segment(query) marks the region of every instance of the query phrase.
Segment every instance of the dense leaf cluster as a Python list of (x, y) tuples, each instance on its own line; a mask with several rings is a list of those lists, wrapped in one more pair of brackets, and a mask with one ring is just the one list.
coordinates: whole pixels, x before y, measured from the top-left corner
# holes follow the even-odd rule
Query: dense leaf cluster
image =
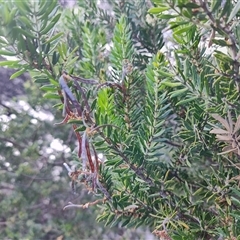
[[(240, 30), (238, 25), (240, 4), (230, 0), (224, 1), (156, 0), (151, 3), (133, 3), (129, 1), (109, 2), (107, 10), (100, 9), (96, 2), (92, 1), (90, 10), (81, 0), (77, 9), (61, 11), (54, 1), (49, 7), (46, 1), (34, 2), (32, 7), (23, 2), (5, 4), (1, 10), (3, 18), (0, 42), (3, 49), (0, 53), (7, 56), (17, 56), (19, 60), (1, 62), (0, 65), (21, 69), (12, 76), (12, 79), (27, 70), (31, 72), (34, 80), (46, 92), (45, 97), (59, 101), (54, 107), (66, 114), (63, 123), (72, 124), (78, 140), (78, 157), (75, 157), (77, 171), (69, 172), (73, 181), (83, 183), (98, 199), (90, 204), (102, 204), (98, 220), (112, 226), (119, 224), (129, 227), (144, 225), (150, 226), (157, 236), (167, 239), (216, 239), (225, 238), (232, 239), (240, 235), (239, 210), (240, 205), (238, 139), (240, 109), (239, 104), (239, 56)], [(164, 53), (162, 36), (163, 28), (171, 33), (173, 48)], [(58, 80), (62, 76), (71, 81), (62, 85), (61, 91)], [(222, 152), (222, 148), (231, 143), (231, 151)], [(86, 205), (70, 205), (66, 207), (86, 207)], [(136, 12), (139, 7), (150, 10)], [(222, 123), (227, 130), (219, 129)]]

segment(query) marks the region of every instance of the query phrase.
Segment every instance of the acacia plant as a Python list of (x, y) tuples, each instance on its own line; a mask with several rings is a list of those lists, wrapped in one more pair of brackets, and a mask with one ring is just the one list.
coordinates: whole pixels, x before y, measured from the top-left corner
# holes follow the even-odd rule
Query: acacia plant
[[(71, 124), (78, 143), (78, 150), (73, 155), (74, 168), (69, 168), (70, 163), (65, 163), (74, 184), (83, 184), (96, 198), (95, 202), (81, 203), (69, 203), (64, 208), (66, 212), (96, 204), (100, 207), (98, 219), (111, 226), (118, 224), (128, 227), (149, 226), (157, 236), (163, 239), (235, 239), (240, 234), (239, 145), (239, 118), (240, 112), (239, 91), (239, 56), (240, 28), (238, 24), (240, 3), (229, 0), (223, 1), (191, 0), (156, 0), (152, 2), (132, 3), (125, 1), (110, 3), (107, 10), (100, 9), (95, 1), (90, 1), (90, 7), (80, 0), (74, 10), (60, 10), (58, 4), (53, 0), (50, 5), (47, 1), (26, 1), (5, 3), (1, 11), (2, 21), (1, 39), (1, 55), (16, 56), (19, 60), (3, 61), (0, 65), (18, 69), (13, 78), (28, 70), (41, 90), (46, 92), (42, 97), (58, 99), (58, 103), (54, 107), (63, 112), (63, 120), (58, 127), (60, 132), (63, 124)], [(161, 31), (170, 33), (172, 47), (164, 51)], [(137, 12), (137, 7), (145, 9)]]

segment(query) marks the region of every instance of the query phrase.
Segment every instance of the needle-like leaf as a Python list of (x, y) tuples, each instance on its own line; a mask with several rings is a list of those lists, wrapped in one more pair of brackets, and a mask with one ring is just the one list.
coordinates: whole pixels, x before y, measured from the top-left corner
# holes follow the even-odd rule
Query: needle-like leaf
[(217, 140), (226, 141), (231, 141), (232, 140), (232, 136), (230, 135), (217, 135), (215, 136), (219, 139)]
[(230, 152), (233, 152), (239, 155), (240, 155), (240, 149), (239, 142), (240, 136), (237, 136), (236, 134), (240, 128), (240, 115), (238, 118), (236, 123), (233, 122), (232, 119), (230, 111), (228, 113), (228, 122), (220, 116), (217, 114), (213, 114), (212, 116), (222, 124), (227, 130), (227, 131), (223, 129), (219, 128), (215, 128), (210, 131), (210, 133), (216, 134), (216, 137), (218, 141), (223, 141), (228, 144), (227, 146), (223, 148), (223, 152), (220, 154), (226, 154)]
[(219, 134), (229, 134), (229, 132), (220, 128), (215, 128), (211, 130), (210, 133)]
[(217, 155), (221, 155), (226, 154), (231, 152), (235, 152), (236, 154), (237, 148), (233, 149), (231, 146), (227, 146), (223, 148), (223, 152), (222, 152)]
[[(79, 144), (78, 156), (80, 159), (82, 152), (82, 138), (79, 132), (75, 131), (75, 133), (77, 137)], [(73, 129), (76, 130), (77, 128), (77, 127), (74, 123), (73, 125)]]
[(230, 129), (231, 134), (233, 131), (233, 123), (230, 111), (228, 111), (228, 121)]
[(237, 121), (234, 128), (233, 134), (235, 134), (240, 128), (240, 114), (237, 119)]
[(86, 144), (86, 132), (84, 132), (82, 138), (82, 143), (81, 147), (82, 151), (81, 153), (82, 167), (83, 171), (86, 171), (87, 167), (87, 159)]
[(212, 114), (212, 117), (219, 121), (221, 123), (222, 123), (223, 126), (230, 132), (231, 132), (231, 129), (228, 122), (223, 118), (219, 115), (217, 114)]

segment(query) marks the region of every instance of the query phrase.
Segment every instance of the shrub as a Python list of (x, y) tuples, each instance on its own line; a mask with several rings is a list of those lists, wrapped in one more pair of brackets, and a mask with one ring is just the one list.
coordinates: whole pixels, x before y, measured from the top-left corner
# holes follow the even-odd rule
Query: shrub
[[(112, 226), (119, 224), (129, 227), (144, 225), (151, 227), (156, 235), (163, 239), (215, 239), (224, 238), (233, 239), (240, 234), (239, 213), (240, 200), (239, 179), (239, 94), (239, 27), (238, 23), (240, 4), (233, 1), (210, 1), (171, 0), (167, 1), (154, 1), (151, 7), (147, 1), (141, 4), (125, 1), (110, 3), (107, 10), (100, 9), (95, 1), (91, 1), (89, 7), (80, 0), (78, 8), (61, 11), (57, 2), (23, 2), (5, 3), (0, 13), (3, 17), (1, 35), (2, 55), (17, 56), (19, 60), (3, 61), (0, 65), (21, 69), (11, 76), (13, 78), (26, 71), (30, 71), (35, 81), (45, 93), (43, 97), (59, 101), (54, 107), (64, 112), (64, 123), (72, 125), (78, 141), (78, 153), (73, 155), (76, 171), (68, 170), (72, 180), (81, 183), (96, 196), (96, 201), (80, 205), (70, 203), (65, 208), (80, 207), (84, 208), (97, 203), (101, 208), (98, 220)], [(163, 46), (162, 32), (165, 32), (165, 52)], [(116, 17), (111, 16), (111, 6)]]

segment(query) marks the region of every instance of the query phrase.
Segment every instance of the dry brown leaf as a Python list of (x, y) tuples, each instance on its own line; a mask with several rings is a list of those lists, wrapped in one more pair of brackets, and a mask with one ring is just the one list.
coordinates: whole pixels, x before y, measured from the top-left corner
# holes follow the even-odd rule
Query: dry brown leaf
[(237, 148), (233, 149), (232, 146), (227, 146), (222, 149), (224, 151), (220, 153), (217, 155), (221, 155), (226, 154), (232, 152), (238, 153), (237, 152)]
[(211, 130), (210, 133), (219, 134), (229, 134), (229, 132), (220, 128), (215, 128)]
[(220, 155), (230, 153), (232, 152), (237, 154), (240, 155), (240, 144), (239, 142), (240, 138), (240, 134), (238, 137), (237, 133), (240, 129), (240, 115), (238, 118), (236, 123), (232, 121), (232, 119), (230, 111), (228, 113), (228, 120), (227, 120), (223, 118), (220, 115), (216, 114), (211, 115), (222, 124), (227, 130), (226, 130), (219, 128), (215, 128), (210, 131), (210, 133), (216, 134), (216, 137), (218, 141), (222, 141), (228, 144), (228, 145), (223, 148), (223, 152), (220, 153)]
[(166, 230), (158, 231), (160, 230), (154, 230), (153, 233), (154, 234), (158, 237), (159, 237), (160, 240), (172, 240), (168, 234)]
[(217, 135), (215, 136), (219, 139), (217, 140), (224, 141), (231, 141), (232, 140), (232, 136), (230, 135)]
[(226, 121), (228, 120), (226, 120), (219, 115), (217, 114), (212, 114), (212, 117), (219, 121), (221, 124), (222, 122), (222, 124), (230, 133), (231, 130), (228, 122)]
[(56, 240), (63, 240), (65, 238), (63, 237), (65, 236), (61, 235), (57, 237)]
[(240, 181), (240, 175), (239, 175), (237, 176), (236, 176), (230, 179), (231, 180), (235, 180)]

